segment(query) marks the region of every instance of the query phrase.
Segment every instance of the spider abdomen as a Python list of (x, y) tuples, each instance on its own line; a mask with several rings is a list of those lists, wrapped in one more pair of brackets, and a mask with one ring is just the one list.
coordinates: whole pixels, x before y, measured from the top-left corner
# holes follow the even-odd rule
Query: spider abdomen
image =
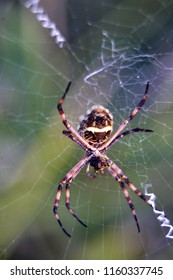
[(78, 131), (81, 136), (91, 145), (93, 146), (97, 146), (100, 144), (104, 143), (109, 137), (112, 131), (113, 127), (113, 118), (108, 109), (107, 109), (102, 106), (98, 105), (93, 105), (90, 110), (87, 111), (85, 115), (80, 116), (79, 120), (80, 122), (78, 127)]

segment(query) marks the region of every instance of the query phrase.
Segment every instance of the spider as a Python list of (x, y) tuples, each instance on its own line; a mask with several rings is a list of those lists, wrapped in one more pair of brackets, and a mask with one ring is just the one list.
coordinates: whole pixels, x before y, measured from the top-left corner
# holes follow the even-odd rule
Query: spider
[(151, 203), (147, 199), (145, 195), (138, 190), (123, 172), (105, 153), (107, 149), (127, 135), (133, 134), (139, 132), (153, 132), (152, 130), (143, 128), (135, 128), (122, 132), (124, 129), (135, 116), (144, 104), (146, 100), (149, 87), (149, 82), (147, 82), (144, 94), (140, 102), (126, 119), (121, 124), (111, 137), (109, 137), (113, 129), (113, 117), (109, 110), (99, 105), (92, 106), (86, 113), (86, 115), (79, 116), (79, 123), (77, 131), (72, 127), (66, 118), (62, 105), (69, 90), (72, 82), (70, 81), (67, 86), (65, 91), (57, 106), (60, 115), (63, 123), (67, 130), (63, 130), (63, 134), (70, 138), (73, 141), (84, 149), (85, 153), (84, 157), (69, 171), (61, 181), (58, 187), (53, 209), (54, 216), (65, 234), (69, 237), (72, 237), (67, 231), (62, 224), (58, 214), (58, 208), (64, 183), (66, 184), (65, 197), (65, 205), (70, 214), (80, 223), (85, 227), (87, 226), (73, 211), (70, 206), (70, 186), (72, 182), (86, 164), (87, 165), (86, 172), (89, 178), (95, 178), (95, 175), (90, 175), (90, 167), (93, 167), (95, 174), (99, 173), (103, 175), (105, 167), (112, 176), (113, 176), (120, 186), (130, 208), (136, 224), (138, 232), (140, 232), (140, 228), (134, 206), (130, 197), (127, 186), (147, 204), (152, 207)]

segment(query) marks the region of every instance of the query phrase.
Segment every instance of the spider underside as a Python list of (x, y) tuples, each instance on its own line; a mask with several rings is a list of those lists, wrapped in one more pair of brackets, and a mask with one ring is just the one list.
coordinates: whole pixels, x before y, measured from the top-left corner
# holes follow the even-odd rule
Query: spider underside
[(95, 175), (90, 175), (90, 166), (94, 168), (94, 172), (103, 174), (106, 167), (108, 171), (119, 184), (123, 192), (136, 223), (138, 231), (140, 233), (140, 228), (134, 206), (132, 202), (128, 191), (127, 186), (141, 198), (145, 202), (152, 207), (151, 203), (147, 200), (146, 196), (137, 189), (119, 167), (109, 159), (105, 153), (107, 149), (127, 135), (133, 134), (139, 132), (152, 132), (152, 130), (143, 128), (136, 128), (122, 132), (127, 125), (134, 117), (145, 103), (149, 87), (149, 82), (147, 82), (146, 88), (142, 99), (132, 112), (127, 119), (126, 118), (110, 138), (110, 136), (113, 130), (113, 117), (109, 110), (99, 105), (92, 106), (90, 110), (87, 111), (85, 115), (80, 116), (77, 131), (70, 125), (62, 108), (62, 105), (71, 85), (71, 82), (69, 82), (65, 91), (57, 106), (59, 112), (63, 123), (67, 130), (63, 130), (63, 134), (82, 147), (85, 151), (85, 155), (65, 176), (61, 181), (58, 187), (53, 209), (54, 215), (60, 226), (64, 232), (68, 237), (71, 237), (62, 224), (58, 214), (58, 208), (63, 186), (66, 185), (66, 190), (65, 201), (66, 207), (70, 214), (74, 216), (83, 226), (88, 227), (73, 211), (70, 206), (70, 185), (75, 178), (84, 166), (87, 165), (86, 172), (89, 178), (95, 178)]

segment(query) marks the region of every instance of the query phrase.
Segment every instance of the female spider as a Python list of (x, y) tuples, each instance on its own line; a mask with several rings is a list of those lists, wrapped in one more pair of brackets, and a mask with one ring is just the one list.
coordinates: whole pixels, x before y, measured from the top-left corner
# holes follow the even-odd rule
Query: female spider
[(105, 153), (107, 149), (127, 135), (139, 132), (152, 132), (152, 130), (143, 128), (136, 128), (122, 132), (122, 131), (134, 117), (145, 103), (149, 87), (149, 82), (147, 82), (146, 88), (142, 99), (132, 112), (127, 119), (125, 119), (110, 139), (109, 137), (113, 129), (113, 118), (109, 110), (99, 105), (95, 105), (82, 116), (79, 119), (80, 122), (76, 131), (69, 123), (62, 108), (62, 104), (71, 85), (71, 82), (69, 82), (65, 91), (57, 106), (60, 115), (63, 123), (67, 129), (62, 132), (73, 141), (82, 147), (85, 151), (85, 155), (65, 176), (61, 181), (58, 187), (53, 209), (54, 216), (62, 229), (67, 236), (71, 237), (62, 224), (58, 214), (58, 208), (63, 186), (66, 183), (65, 205), (70, 214), (74, 216), (83, 226), (87, 227), (87, 225), (81, 221), (77, 215), (73, 211), (70, 206), (70, 185), (74, 179), (84, 166), (87, 165), (86, 173), (91, 178), (96, 178), (89, 173), (90, 166), (94, 168), (95, 173), (99, 173), (103, 174), (105, 168), (107, 168), (108, 172), (112, 175), (119, 184), (123, 192), (136, 223), (138, 231), (140, 233), (140, 229), (134, 206), (129, 195), (126, 185), (142, 199), (147, 204), (152, 207), (151, 203), (147, 199), (132, 183), (119, 167), (110, 159), (109, 159)]

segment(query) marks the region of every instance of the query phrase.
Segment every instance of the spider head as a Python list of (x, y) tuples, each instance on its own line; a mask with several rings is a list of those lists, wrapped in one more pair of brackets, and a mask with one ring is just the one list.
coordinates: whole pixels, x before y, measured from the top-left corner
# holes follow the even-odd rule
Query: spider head
[(93, 105), (86, 113), (86, 115), (83, 115), (79, 117), (79, 122), (78, 131), (81, 136), (91, 145), (93, 146), (97, 146), (105, 142), (109, 137), (113, 129), (113, 117), (110, 113), (109, 110), (99, 105)]

